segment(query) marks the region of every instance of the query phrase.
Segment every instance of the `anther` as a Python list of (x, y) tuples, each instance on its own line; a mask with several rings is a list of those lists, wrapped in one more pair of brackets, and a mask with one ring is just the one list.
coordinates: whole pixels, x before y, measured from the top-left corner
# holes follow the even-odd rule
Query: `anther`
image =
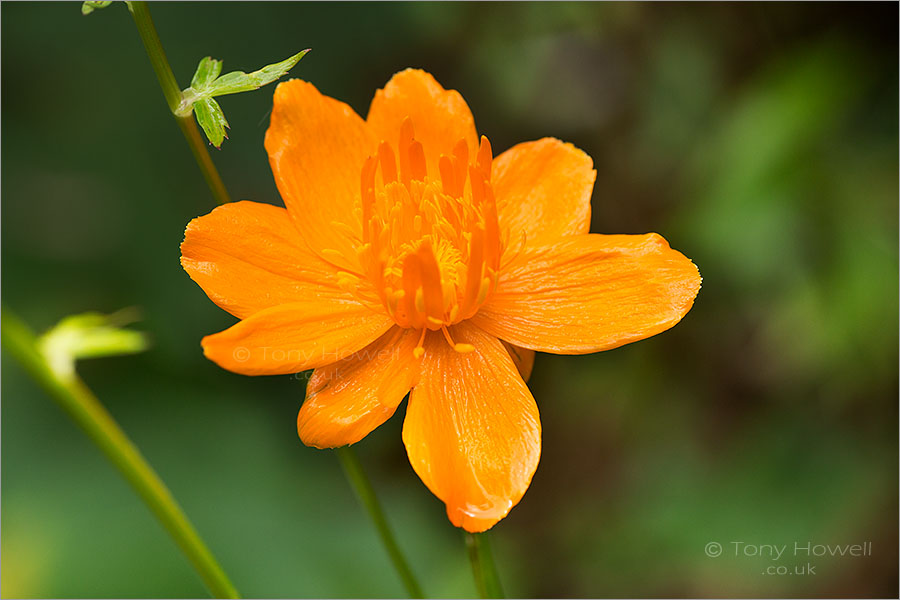
[(413, 356), (417, 359), (421, 358), (424, 354), (424, 341), (427, 328), (422, 328), (419, 339), (416, 346), (413, 351)]
[(455, 343), (450, 334), (446, 326), (443, 326), (441, 329), (445, 339), (452, 348), (456, 351), (460, 353), (466, 353), (474, 351), (474, 346), (470, 344), (462, 343)]

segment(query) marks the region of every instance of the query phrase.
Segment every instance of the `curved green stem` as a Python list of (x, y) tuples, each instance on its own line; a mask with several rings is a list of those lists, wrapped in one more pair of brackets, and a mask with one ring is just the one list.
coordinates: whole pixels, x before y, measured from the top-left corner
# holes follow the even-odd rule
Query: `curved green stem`
[(168, 61), (151, 18), (147, 1), (133, 1), (127, 3), (170, 110), (182, 131), (194, 157), (217, 203), (222, 204), (230, 202), (229, 194), (209, 154), (207, 145), (199, 131), (191, 113), (184, 115), (181, 108), (182, 94)]
[(503, 589), (493, 560), (487, 532), (478, 534), (466, 532), (465, 539), (469, 557), (477, 589), (481, 598), (504, 598)]
[(393, 563), (411, 598), (424, 598), (423, 592), (400, 549), (389, 526), (371, 483), (368, 479), (356, 454), (348, 445), (335, 449), (344, 471), (359, 499), (369, 514)]
[(239, 594), (187, 518), (166, 486), (104, 407), (78, 376), (62, 377), (53, 371), (38, 348), (37, 339), (24, 322), (4, 308), (0, 324), (3, 346), (76, 422), (106, 455), (131, 485), (159, 520), (188, 558), (214, 596), (218, 598), (240, 598)]

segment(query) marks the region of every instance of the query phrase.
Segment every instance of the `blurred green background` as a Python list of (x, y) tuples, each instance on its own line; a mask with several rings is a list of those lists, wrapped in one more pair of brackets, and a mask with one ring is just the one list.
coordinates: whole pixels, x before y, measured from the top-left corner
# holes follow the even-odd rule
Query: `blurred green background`
[[(510, 596), (896, 596), (898, 581), (898, 7), (896, 3), (686, 4), (450, 3), (418, 4), (160, 3), (150, 8), (177, 78), (186, 87), (201, 56), (224, 59), (225, 71), (255, 69), (310, 46), (314, 50), (291, 72), (365, 113), (374, 90), (407, 65), (421, 67), (464, 95), (497, 153), (520, 141), (552, 135), (574, 143), (593, 156), (598, 173), (593, 202), (593, 232), (660, 233), (699, 265), (705, 284), (691, 313), (669, 333), (609, 352), (581, 357), (538, 356), (531, 387), (543, 414), (542, 462), (523, 501), (492, 533), (496, 558)], [(127, 10), (121, 2), (83, 18), (78, 3), (2, 3), (2, 299), (39, 331), (74, 312), (141, 306), (154, 346), (143, 355), (82, 362), (78, 370), (165, 479), (240, 590), (249, 597), (399, 596), (404, 592), (332, 454), (303, 447), (294, 423), (304, 392), (304, 377), (247, 378), (225, 372), (201, 357), (199, 338), (235, 321), (213, 305), (179, 267), (179, 245), (187, 221), (212, 209), (212, 199), (162, 96)], [(201, 582), (150, 513), (80, 430), (4, 354), (2, 386), (2, 592), (4, 597), (205, 596)], [(400, 437), (402, 411), (358, 446), (400, 539), (429, 595), (475, 595), (460, 534), (410, 468)], [(262, 146), (274, 87), (222, 99), (232, 136), (213, 156), (234, 198), (280, 203)], [(804, 565), (807, 559), (734, 556), (734, 540), (754, 544), (873, 544), (872, 557), (814, 558), (815, 576), (763, 576), (768, 564)], [(724, 545), (722, 557), (709, 558), (703, 550), (711, 540)]]

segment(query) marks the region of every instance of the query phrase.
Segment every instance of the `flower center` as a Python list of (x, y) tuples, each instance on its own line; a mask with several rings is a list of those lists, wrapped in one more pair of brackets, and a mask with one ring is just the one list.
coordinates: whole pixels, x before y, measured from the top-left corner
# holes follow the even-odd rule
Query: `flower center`
[(457, 142), (451, 155), (439, 157), (439, 174), (427, 172), (424, 148), (415, 137), (412, 122), (408, 117), (401, 126), (397, 155), (387, 142), (381, 141), (376, 156), (370, 156), (363, 165), (361, 175), (362, 244), (357, 250), (364, 273), (374, 285), (387, 311), (400, 327), (427, 330), (442, 330), (449, 343), (461, 351), (471, 350), (467, 344), (454, 344), (446, 328), (474, 315), (496, 285), (502, 246), (494, 197), (490, 182), (492, 155), (489, 141), (484, 136), (471, 164), (466, 140)]

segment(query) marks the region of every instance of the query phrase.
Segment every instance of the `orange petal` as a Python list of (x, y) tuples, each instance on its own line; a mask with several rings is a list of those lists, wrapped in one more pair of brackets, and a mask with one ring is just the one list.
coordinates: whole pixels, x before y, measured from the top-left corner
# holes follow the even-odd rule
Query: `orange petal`
[(699, 289), (701, 278), (695, 265), (657, 234), (635, 235), (592, 235), (561, 238), (554, 244), (524, 251), (502, 271), (497, 288), (473, 318), (474, 322), (488, 332), (516, 345), (540, 351), (562, 354), (581, 354), (610, 349), (655, 335), (672, 327), (688, 312)]
[(472, 114), (463, 97), (456, 90), (445, 90), (427, 71), (408, 69), (394, 75), (384, 88), (376, 92), (369, 110), (367, 121), (379, 138), (390, 143), (396, 153), (400, 126), (407, 116), (411, 119), (416, 139), (422, 143), (426, 156), (427, 169), (431, 177), (439, 178), (439, 159), (441, 154), (451, 155), (455, 144), (463, 138), (468, 144), (469, 154), (473, 157), (478, 148), (478, 140)]
[(380, 314), (354, 301), (340, 302), (314, 299), (275, 306), (254, 314), (224, 331), (203, 338), (202, 343), (205, 355), (221, 367), (234, 372), (247, 375), (289, 374), (323, 366), (343, 359), (364, 348), (388, 330), (394, 323), (386, 314)]
[(220, 206), (207, 215), (192, 220), (186, 228), (184, 241), (181, 246), (182, 266), (189, 275), (217, 305), (241, 319), (270, 307), (304, 299), (327, 298), (332, 300), (351, 299), (351, 295), (337, 286), (334, 267), (313, 254), (304, 244), (286, 210), (272, 205), (243, 201)]
[(588, 233), (590, 226), (590, 201), (596, 174), (591, 157), (570, 144), (551, 138), (518, 144), (501, 154), (494, 160), (492, 183), (494, 188), (500, 228), (509, 232), (509, 246), (517, 249), (524, 239), (531, 245), (567, 235)]
[(411, 388), (418, 373), (419, 361), (412, 356), (419, 335), (415, 331), (394, 327), (373, 343), (342, 360), (315, 370), (307, 386), (307, 396), (298, 416), (298, 430), (300, 438), (305, 444), (319, 448), (336, 447), (356, 443), (388, 419)]
[(510, 355), (520, 374), (525, 382), (529, 380), (532, 372), (535, 358), (535, 352), (526, 348), (522, 348), (501, 340), (505, 348)]
[(541, 426), (535, 401), (500, 341), (464, 321), (450, 329), (455, 342), (474, 345), (475, 351), (466, 353), (456, 352), (438, 332), (431, 332), (426, 338), (420, 381), (411, 393), (403, 429), (403, 439), (413, 468), (429, 489), (446, 504), (448, 517), (455, 526), (474, 532), (487, 530), (508, 514), (527, 490), (539, 462)]
[[(336, 251), (348, 258), (344, 260), (328, 254), (329, 260), (335, 260), (344, 267), (346, 261), (355, 266), (355, 249), (361, 232), (360, 217), (354, 210), (359, 202), (360, 172), (366, 158), (377, 150), (377, 141), (366, 124), (348, 105), (322, 94), (311, 84), (301, 80), (291, 80), (279, 84), (275, 92), (271, 121), (265, 137), (265, 146), (279, 191), (304, 240), (318, 253), (325, 249)], [(333, 223), (345, 223), (355, 234), (334, 227)]]

